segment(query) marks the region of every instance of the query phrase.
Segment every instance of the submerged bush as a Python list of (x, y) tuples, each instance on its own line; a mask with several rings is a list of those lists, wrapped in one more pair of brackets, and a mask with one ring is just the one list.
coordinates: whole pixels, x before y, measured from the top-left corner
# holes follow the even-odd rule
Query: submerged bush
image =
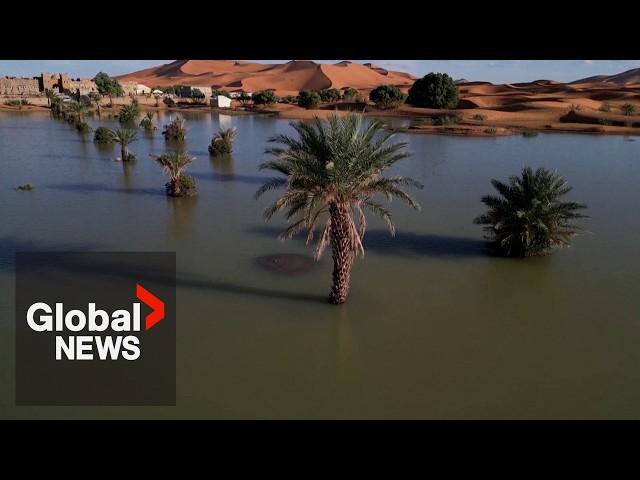
[(30, 183), (25, 183), (27, 184), (18, 185), (17, 188), (19, 190), (28, 191), (33, 190), (34, 186)]
[(139, 114), (139, 109), (138, 105), (137, 100), (134, 99), (130, 104), (122, 106), (120, 110), (118, 115), (118, 119), (120, 123), (130, 123), (134, 122), (137, 118)]
[(572, 190), (558, 173), (541, 168), (535, 171), (527, 166), (522, 171), (521, 176), (512, 176), (507, 184), (494, 179), (491, 183), (498, 192), (499, 196), (486, 195), (481, 201), (488, 207), (488, 211), (474, 220), (476, 224), (484, 225), (484, 230), (492, 248), (498, 253), (507, 256), (522, 257), (547, 254), (554, 248), (569, 246), (572, 237), (585, 231), (570, 221), (586, 217), (578, 211), (585, 209), (585, 205), (573, 202), (562, 202), (560, 198)]
[(180, 116), (176, 116), (176, 118), (168, 124), (165, 127), (162, 133), (167, 140), (171, 140), (184, 141), (186, 134), (186, 129), (185, 122), (184, 118)]
[(525, 130), (521, 132), (523, 137), (527, 137), (529, 138), (538, 136), (538, 132), (529, 130)]
[(197, 187), (194, 178), (183, 174), (188, 165), (196, 158), (191, 157), (185, 152), (178, 152), (174, 151), (158, 156), (152, 156), (163, 168), (164, 173), (168, 175), (171, 179), (165, 185), (167, 195), (177, 197), (197, 195)]
[(443, 115), (445, 116), (436, 117), (435, 122), (436, 125), (444, 125), (442, 126), (450, 125), (454, 125), (458, 124), (458, 120), (459, 121), (457, 117), (452, 115)]
[(233, 143), (236, 137), (237, 133), (235, 128), (232, 127), (227, 129), (220, 129), (218, 133), (214, 136), (208, 148), (210, 154), (216, 156), (220, 155), (231, 154), (233, 149)]
[(139, 126), (149, 132), (157, 129), (153, 122), (154, 113), (150, 111), (146, 113), (145, 118), (144, 116), (139, 125)]

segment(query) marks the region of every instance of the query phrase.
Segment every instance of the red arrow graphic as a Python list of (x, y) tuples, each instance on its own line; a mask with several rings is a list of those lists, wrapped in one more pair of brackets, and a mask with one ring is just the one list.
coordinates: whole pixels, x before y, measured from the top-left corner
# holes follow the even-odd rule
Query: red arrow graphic
[(164, 318), (165, 314), (164, 302), (140, 285), (141, 284), (136, 283), (136, 297), (150, 307), (153, 311), (145, 317), (145, 329), (148, 330)]

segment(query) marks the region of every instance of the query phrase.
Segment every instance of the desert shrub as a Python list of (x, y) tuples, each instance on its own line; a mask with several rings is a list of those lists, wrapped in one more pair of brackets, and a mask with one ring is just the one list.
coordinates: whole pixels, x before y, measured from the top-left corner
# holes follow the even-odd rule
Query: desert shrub
[(358, 96), (358, 92), (355, 88), (349, 87), (348, 87), (344, 90), (343, 95), (343, 100), (353, 102), (357, 100)]
[(334, 102), (339, 100), (340, 98), (340, 91), (334, 88), (329, 88), (331, 89), (324, 89), (319, 92), (320, 99), (324, 102)]
[(610, 103), (608, 102), (603, 102), (600, 107), (599, 110), (599, 111), (604, 112), (611, 112), (611, 110), (612, 108)]
[(33, 185), (29, 183), (25, 183), (27, 184), (18, 185), (17, 188), (18, 190), (29, 191), (34, 189)]
[(95, 131), (94, 136), (94, 143), (105, 145), (111, 144), (114, 142), (114, 138), (113, 133), (110, 129), (103, 126), (99, 126)]
[(636, 106), (633, 104), (629, 103), (625, 103), (620, 107), (622, 112), (625, 116), (630, 116), (634, 114), (636, 110)]
[(601, 118), (597, 120), (600, 125), (608, 126), (611, 126), (613, 122), (607, 119)]
[(431, 108), (455, 108), (459, 100), (459, 93), (458, 88), (453, 79), (446, 74), (440, 73), (429, 73), (422, 78), (417, 80), (409, 90), (407, 102), (408, 103), (418, 107)]
[(497, 133), (497, 128), (493, 127), (489, 127), (491, 128), (486, 128), (484, 131), (485, 133), (493, 135)]
[(390, 85), (383, 85), (373, 89), (370, 93), (369, 97), (379, 108), (392, 108), (397, 106), (405, 100), (407, 96), (398, 87)]
[(526, 130), (522, 131), (522, 136), (525, 137), (529, 138), (538, 136), (538, 132), (529, 130)]
[(275, 104), (278, 100), (277, 96), (273, 90), (265, 90), (254, 93), (251, 97), (255, 105), (271, 105)]
[(280, 103), (289, 104), (293, 104), (297, 103), (297, 99), (296, 97), (291, 95), (287, 95), (287, 96), (282, 97), (279, 99)]
[(447, 125), (456, 125), (459, 121), (457, 117), (452, 115), (443, 115), (445, 116), (436, 117), (435, 122), (436, 125), (446, 126)]
[(237, 98), (239, 102), (243, 105), (245, 105), (250, 101), (252, 97), (247, 93), (245, 92), (241, 92), (239, 96)]
[(487, 119), (487, 115), (483, 114), (476, 114), (472, 117), (474, 120), (481, 121), (486, 121)]
[(418, 117), (412, 121), (412, 125), (414, 126), (429, 125), (434, 125), (435, 123), (435, 119), (430, 117)]
[(306, 90), (299, 93), (298, 101), (298, 105), (304, 108), (311, 109), (317, 108), (321, 100), (321, 95), (316, 91), (310, 90)]
[(20, 109), (24, 106), (29, 105), (29, 101), (26, 99), (13, 99), (5, 102), (6, 105), (11, 106), (17, 107)]
[(578, 111), (582, 110), (582, 106), (578, 104), (571, 104), (569, 108), (570, 111)]

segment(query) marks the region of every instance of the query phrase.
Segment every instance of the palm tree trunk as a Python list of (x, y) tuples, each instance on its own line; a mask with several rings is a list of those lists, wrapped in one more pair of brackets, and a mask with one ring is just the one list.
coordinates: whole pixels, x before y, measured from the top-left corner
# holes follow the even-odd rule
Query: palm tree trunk
[(334, 266), (333, 271), (333, 285), (329, 298), (329, 302), (333, 304), (340, 304), (345, 303), (349, 292), (350, 284), (350, 274), (354, 259), (354, 250), (350, 240), (349, 217), (349, 213), (348, 208), (343, 205), (334, 205), (330, 206), (331, 226), (330, 234), (332, 247), (332, 254)]
[(122, 145), (121, 148), (121, 152), (122, 160), (123, 162), (128, 160), (128, 146), (126, 145)]

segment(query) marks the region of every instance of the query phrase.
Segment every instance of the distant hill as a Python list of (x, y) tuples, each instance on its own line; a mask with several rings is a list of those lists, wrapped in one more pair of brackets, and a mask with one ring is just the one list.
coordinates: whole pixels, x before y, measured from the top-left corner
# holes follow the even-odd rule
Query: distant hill
[(640, 84), (640, 68), (636, 68), (614, 75), (601, 75), (593, 76), (577, 80), (569, 83), (572, 84), (595, 83), (608, 83), (620, 85), (633, 84)]
[(410, 87), (416, 78), (408, 73), (388, 70), (371, 64), (363, 64), (346, 61), (330, 64), (323, 64), (310, 61), (298, 60), (280, 64), (265, 64), (241, 61), (225, 60), (179, 60), (174, 62), (119, 76), (118, 79), (125, 81), (135, 81), (151, 86), (167, 86), (177, 84), (196, 86), (212, 86), (231, 90), (240, 89), (251, 92), (267, 89), (274, 89), (278, 95), (294, 95), (305, 89), (316, 89), (352, 87), (361, 90), (368, 90), (384, 84), (389, 84), (401, 87)]

